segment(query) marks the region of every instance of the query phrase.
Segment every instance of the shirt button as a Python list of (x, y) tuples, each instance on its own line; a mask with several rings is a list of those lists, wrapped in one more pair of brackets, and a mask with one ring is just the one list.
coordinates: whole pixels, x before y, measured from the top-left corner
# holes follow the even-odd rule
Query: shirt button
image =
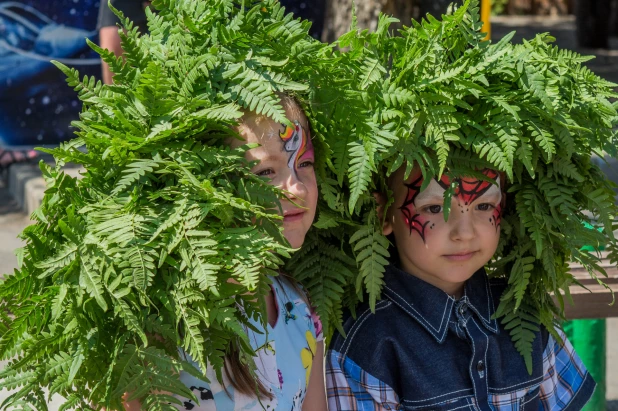
[(466, 307), (464, 305), (460, 305), (459, 310), (459, 312), (462, 316), (466, 311)]
[(477, 363), (477, 370), (481, 379), (482, 377), (483, 379), (485, 371), (485, 367), (484, 360), (483, 362), (482, 360)]

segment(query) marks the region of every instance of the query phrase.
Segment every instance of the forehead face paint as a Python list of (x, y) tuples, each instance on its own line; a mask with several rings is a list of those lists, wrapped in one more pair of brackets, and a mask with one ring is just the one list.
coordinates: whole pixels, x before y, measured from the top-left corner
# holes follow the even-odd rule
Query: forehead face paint
[[(422, 175), (419, 170), (412, 178), (412, 183), (404, 183), (408, 190), (406, 197), (400, 209), (411, 234), (414, 230), (419, 234), (424, 242), (428, 233), (427, 229), (433, 229), (435, 225), (427, 216), (418, 212), (422, 207), (430, 205), (442, 205), (445, 190), (451, 185), (448, 176), (443, 176), (440, 180), (434, 179), (429, 183), (426, 189), (420, 192), (423, 181)], [(495, 170), (486, 169), (481, 172), (488, 177), (495, 180), (496, 184), (471, 177), (467, 178), (459, 178), (455, 180), (457, 184), (454, 195), (457, 200), (462, 213), (470, 211), (467, 207), (483, 196), (492, 199), (491, 204), (497, 199), (493, 212), (488, 221), (498, 229), (501, 219), (501, 193), (499, 175)], [(443, 222), (443, 215), (440, 213), (435, 216), (441, 219), (439, 223)]]
[(280, 137), (283, 142), (283, 150), (289, 154), (288, 167), (296, 172), (301, 160), (308, 159), (313, 160), (314, 154), (314, 149), (311, 140), (298, 121), (294, 121), (294, 128), (283, 124), (284, 130), (279, 133)]
[[(483, 169), (482, 173), (491, 179), (496, 181), (497, 184), (492, 184), (491, 182), (479, 180), (472, 177), (455, 179), (457, 186), (454, 193), (457, 198), (466, 205), (470, 205), (480, 197), (486, 193), (492, 195), (497, 194), (501, 199), (500, 182), (499, 175), (497, 171), (489, 169)], [(445, 191), (450, 185), (450, 179), (444, 174), (438, 182), (443, 188)]]

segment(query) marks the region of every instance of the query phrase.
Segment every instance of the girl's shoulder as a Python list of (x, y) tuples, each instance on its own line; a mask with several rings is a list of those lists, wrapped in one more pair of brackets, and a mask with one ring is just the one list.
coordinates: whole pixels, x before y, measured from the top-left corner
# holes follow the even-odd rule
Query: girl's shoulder
[(285, 293), (291, 297), (300, 298), (305, 300), (308, 302), (307, 294), (304, 288), (301, 284), (297, 282), (291, 277), (283, 273), (277, 276), (273, 276), (269, 277), (271, 281), (274, 288), (279, 290)]
[[(307, 324), (307, 331), (311, 332), (316, 341), (323, 341), (322, 329), (322, 325), (318, 315), (311, 303), (305, 290), (301, 285), (285, 275), (276, 276), (271, 278), (273, 286), (274, 295), (279, 314), (282, 318), (278, 318), (277, 324), (298, 325)], [(296, 321), (302, 318), (304, 321), (298, 322)]]

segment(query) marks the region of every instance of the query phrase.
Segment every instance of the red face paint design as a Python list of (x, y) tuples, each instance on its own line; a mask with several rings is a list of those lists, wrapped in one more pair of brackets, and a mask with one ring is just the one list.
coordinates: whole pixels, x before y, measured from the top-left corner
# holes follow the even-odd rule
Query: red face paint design
[(431, 227), (431, 222), (417, 212), (414, 202), (420, 191), (422, 185), (423, 179), (422, 175), (416, 175), (411, 183), (403, 183), (408, 189), (406, 197), (403, 203), (399, 208), (403, 214), (404, 220), (409, 228), (410, 236), (413, 230), (417, 232), (421, 237), (424, 243), (425, 241), (427, 227)]
[[(491, 188), (493, 183), (472, 178), (457, 178), (456, 180), (457, 186), (454, 193), (456, 197), (466, 205), (471, 204)], [(499, 175), (495, 170), (485, 169), (481, 173), (496, 181)], [(446, 190), (450, 185), (450, 179), (444, 174), (441, 179), (436, 181)]]
[(299, 164), (301, 164), (302, 160), (308, 159), (313, 160), (314, 156), (314, 149), (310, 139), (298, 121), (294, 121), (294, 128), (282, 124), (284, 130), (279, 133), (280, 137), (284, 144), (283, 150), (290, 154), (287, 166), (296, 172)]
[(497, 230), (501, 223), (502, 208), (502, 204), (500, 202), (494, 209), (494, 211), (490, 220), (493, 226), (494, 225), (496, 229)]
[[(422, 173), (419, 170), (412, 178), (412, 183), (404, 183), (408, 190), (406, 197), (400, 209), (411, 234), (413, 230), (419, 234), (425, 243), (427, 233), (427, 228), (432, 229), (435, 225), (426, 216), (422, 215), (417, 211), (415, 203), (420, 191), (423, 181)], [(459, 205), (462, 209), (461, 214), (469, 210), (462, 204), (470, 205), (486, 193), (493, 185), (491, 182), (479, 180), (472, 178), (459, 178), (455, 180), (457, 184), (454, 195), (458, 200)], [(498, 229), (501, 219), (501, 204), (499, 203), (494, 209), (492, 214), (488, 221)], [(440, 180), (434, 179), (442, 189), (447, 190), (450, 185), (450, 180), (447, 176), (443, 176)], [(495, 180), (500, 177), (496, 170), (486, 169), (481, 172), (488, 177)]]

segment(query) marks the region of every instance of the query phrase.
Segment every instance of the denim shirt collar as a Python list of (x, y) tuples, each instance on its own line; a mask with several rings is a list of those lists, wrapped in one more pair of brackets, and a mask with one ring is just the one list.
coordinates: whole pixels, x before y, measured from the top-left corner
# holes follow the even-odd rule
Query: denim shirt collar
[(451, 315), (454, 315), (454, 307), (463, 304), (470, 308), (486, 329), (493, 333), (498, 333), (498, 326), (496, 320), (491, 318), (495, 311), (494, 302), (488, 278), (483, 268), (479, 270), (465, 283), (464, 294), (460, 300), (456, 300), (442, 290), (414, 276), (409, 274), (390, 264), (386, 270), (384, 277), (385, 283), (383, 290), (384, 296), (392, 301), (423, 326), (440, 344), (445, 340)]

